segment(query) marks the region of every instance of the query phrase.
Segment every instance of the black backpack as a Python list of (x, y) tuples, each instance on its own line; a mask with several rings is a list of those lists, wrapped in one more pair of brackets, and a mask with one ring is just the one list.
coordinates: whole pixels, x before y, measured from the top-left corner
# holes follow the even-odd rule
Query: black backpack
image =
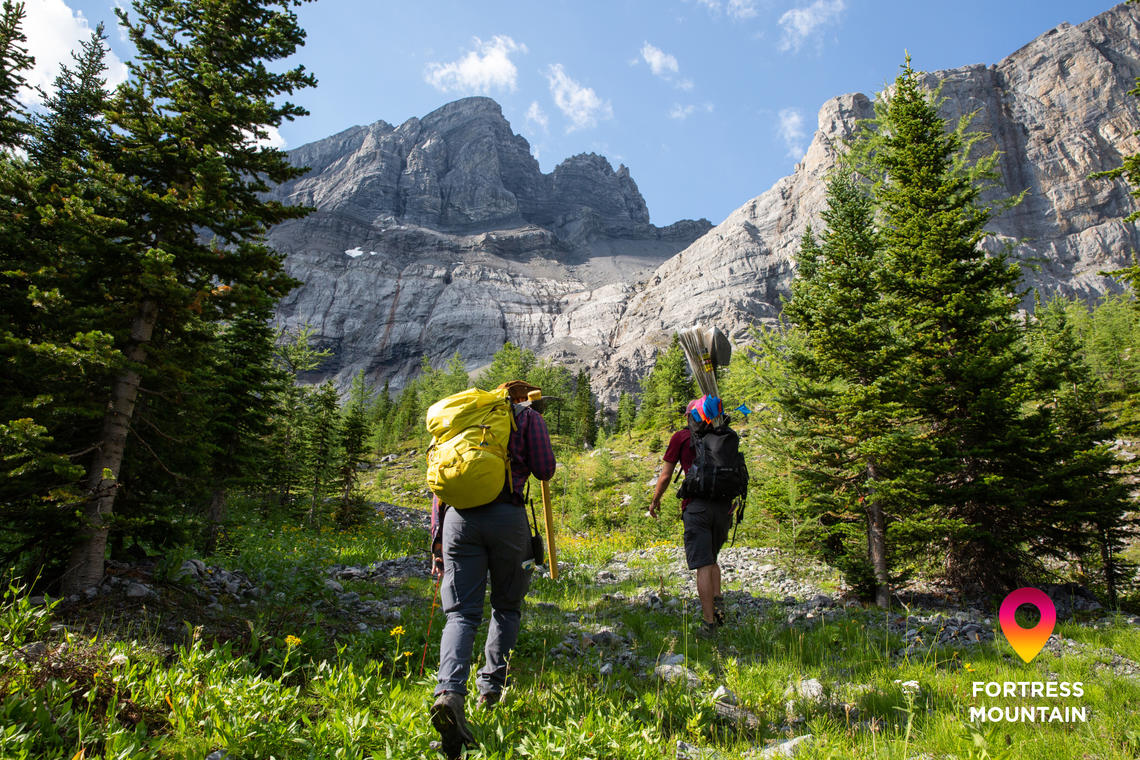
[(694, 459), (677, 493), (681, 499), (703, 498), (717, 501), (728, 502), (747, 496), (748, 472), (743, 454), (739, 450), (739, 438), (737, 433), (729, 427), (729, 420), (725, 416), (722, 425), (714, 427), (708, 423), (695, 421), (690, 418), (691, 444), (694, 449)]

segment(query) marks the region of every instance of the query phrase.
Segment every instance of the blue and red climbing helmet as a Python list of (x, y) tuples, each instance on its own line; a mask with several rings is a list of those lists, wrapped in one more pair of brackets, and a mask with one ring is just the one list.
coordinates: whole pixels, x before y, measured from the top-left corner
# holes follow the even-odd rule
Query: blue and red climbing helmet
[(689, 402), (686, 411), (693, 421), (710, 424), (718, 417), (723, 416), (723, 406), (721, 401), (717, 396), (705, 395)]

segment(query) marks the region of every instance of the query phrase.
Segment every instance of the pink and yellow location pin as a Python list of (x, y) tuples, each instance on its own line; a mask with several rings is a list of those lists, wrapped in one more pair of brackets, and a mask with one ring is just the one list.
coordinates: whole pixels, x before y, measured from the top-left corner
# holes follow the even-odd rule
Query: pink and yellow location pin
[[(999, 610), (999, 621), (1003, 632), (1010, 644), (1026, 664), (1036, 657), (1054, 630), (1056, 619), (1056, 609), (1050, 598), (1041, 590), (1030, 587), (1023, 587), (1009, 594), (1003, 601)], [(1016, 610), (1024, 603), (1034, 606), (1039, 610), (1041, 618), (1039, 623), (1031, 629), (1026, 629), (1019, 626), (1015, 617)]]

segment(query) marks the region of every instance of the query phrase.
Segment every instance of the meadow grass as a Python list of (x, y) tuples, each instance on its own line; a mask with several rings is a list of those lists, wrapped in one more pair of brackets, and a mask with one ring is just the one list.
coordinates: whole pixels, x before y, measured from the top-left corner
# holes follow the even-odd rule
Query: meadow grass
[[(812, 734), (799, 758), (1133, 758), (1140, 755), (1140, 678), (1114, 674), (1112, 653), (1140, 662), (1140, 630), (1121, 621), (1098, 628), (1070, 623), (1058, 625), (1057, 634), (1078, 643), (1078, 650), (1060, 657), (1045, 652), (1025, 665), (1002, 638), (971, 648), (921, 648), (901, 657), (904, 641), (887, 633), (887, 616), (909, 613), (854, 606), (812, 625), (788, 625), (778, 599), (757, 616), (738, 617), (711, 642), (694, 635), (699, 613), (661, 552), (679, 545), (680, 520), (644, 518), (644, 485), (653, 477), (653, 462), (611, 440), (606, 454), (577, 457), (553, 485), (566, 515), (558, 548), (565, 565), (559, 580), (535, 576), (512, 668), (512, 687), (493, 713), (468, 708), (480, 745), (471, 758), (674, 758), (679, 740), (734, 758), (788, 737)], [(397, 530), (379, 518), (350, 529), (304, 528), (251, 516), (230, 528), (228, 543), (209, 563), (247, 573), (267, 594), (238, 615), (248, 634), (227, 640), (190, 624), (177, 642), (109, 627), (94, 634), (53, 627), (60, 610), (30, 604), (25, 589), (13, 581), (0, 606), (0, 758), (202, 758), (222, 748), (229, 758), (431, 758), (432, 730), (428, 718), (442, 619), (432, 581), (413, 577), (389, 585), (353, 582), (350, 591), (418, 600), (402, 608), (400, 621), (361, 632), (341, 625), (314, 602), (328, 598), (327, 567), (427, 554), (423, 530)], [(969, 707), (1038, 705), (1086, 707), (1086, 723), (971, 723)], [(1066, 681), (1084, 684), (1080, 699), (989, 698), (975, 694), (974, 682)], [(377, 473), (367, 488), (407, 505), (423, 507), (421, 473), (410, 467)], [(603, 627), (619, 632), (633, 656), (632, 667), (601, 646), (555, 656), (559, 643)], [(753, 729), (719, 717), (710, 694), (723, 683), (762, 724)], [(667, 654), (681, 654), (701, 684), (695, 689), (654, 676), (654, 663)], [(631, 580), (599, 585), (596, 573), (620, 553), (634, 574)], [(817, 580), (827, 577), (787, 554), (772, 561)], [(822, 700), (797, 695), (794, 685), (816, 678), (824, 688)], [(647, 589), (676, 602), (651, 610), (634, 600)], [(599, 502), (627, 516), (621, 529), (594, 513)], [(575, 491), (598, 498), (571, 500)], [(482, 657), (479, 636), (473, 672)]]

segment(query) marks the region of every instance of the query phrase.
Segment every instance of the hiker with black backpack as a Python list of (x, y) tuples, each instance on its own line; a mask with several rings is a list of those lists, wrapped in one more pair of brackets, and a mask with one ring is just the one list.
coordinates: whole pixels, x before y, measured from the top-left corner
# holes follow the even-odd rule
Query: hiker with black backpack
[(678, 492), (681, 502), (685, 552), (688, 567), (697, 573), (697, 589), (702, 611), (701, 634), (711, 635), (727, 621), (721, 586), (721, 574), (717, 559), (732, 526), (734, 513), (740, 519), (747, 488), (748, 475), (743, 456), (739, 450), (739, 438), (724, 415), (722, 402), (716, 396), (706, 395), (689, 402), (685, 414), (687, 425), (673, 434), (663, 457), (664, 464), (650, 505), (650, 516), (658, 517), (661, 500), (679, 463), (685, 478)]
[(502, 384), (494, 393), (472, 389), (440, 401), (428, 411), (428, 427), (434, 438), (428, 457), (428, 483), (434, 494), (431, 531), (432, 572), (440, 581), (441, 608), (447, 616), (440, 643), (440, 664), (430, 720), (441, 736), (441, 749), (448, 758), (459, 758), (464, 746), (476, 744), (465, 718), (465, 699), (476, 632), (482, 621), (485, 592), (489, 576), (492, 616), (485, 646), (485, 664), (476, 676), (479, 706), (490, 709), (498, 702), (506, 682), (509, 657), (519, 635), (522, 603), (530, 583), (534, 563), (531, 535), (523, 500), (524, 486), (532, 473), (538, 480), (549, 480), (555, 472), (555, 461), (548, 429), (542, 415), (528, 405), (528, 394), (539, 389), (520, 380)]

